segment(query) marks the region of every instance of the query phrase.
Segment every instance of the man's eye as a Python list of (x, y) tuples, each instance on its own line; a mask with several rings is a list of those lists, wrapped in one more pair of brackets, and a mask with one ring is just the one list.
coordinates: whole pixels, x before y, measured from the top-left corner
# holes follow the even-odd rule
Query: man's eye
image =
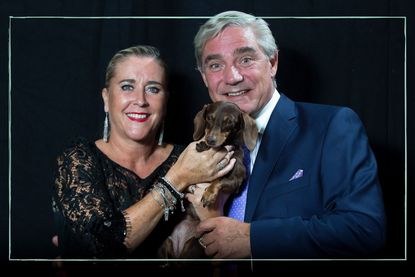
[(122, 84), (121, 89), (124, 91), (133, 91), (134, 89), (135, 88), (131, 85), (127, 84), (123, 85)]
[(221, 65), (218, 63), (213, 63), (208, 65), (209, 70), (215, 72), (220, 70), (221, 69)]
[(156, 87), (146, 87), (145, 91), (146, 93), (157, 94), (160, 90), (160, 88)]
[(246, 66), (252, 64), (253, 60), (251, 57), (245, 57), (240, 60), (241, 65)]

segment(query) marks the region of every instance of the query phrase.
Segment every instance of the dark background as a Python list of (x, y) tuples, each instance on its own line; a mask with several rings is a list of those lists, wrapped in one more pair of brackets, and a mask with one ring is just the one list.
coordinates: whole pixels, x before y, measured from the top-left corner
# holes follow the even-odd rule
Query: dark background
[[(241, 1), (231, 4), (226, 1), (97, 1), (0, 1), (0, 155), (1, 260), (18, 266), (24, 261), (36, 259), (52, 259), (57, 253), (50, 240), (54, 232), (50, 198), (56, 157), (70, 140), (78, 135), (94, 140), (101, 136), (104, 115), (100, 91), (103, 85), (105, 68), (108, 61), (117, 50), (137, 44), (152, 44), (160, 49), (171, 70), (172, 90), (166, 124), (166, 141), (185, 144), (190, 141), (193, 128), (192, 121), (195, 114), (209, 98), (196, 67), (192, 42), (199, 26), (207, 20), (195, 16), (210, 16), (229, 9), (239, 10), (259, 16), (308, 16), (312, 18), (295, 18), (267, 19), (280, 49), (277, 77), (278, 89), (294, 100), (348, 106), (357, 112), (365, 125), (371, 145), (377, 158), (388, 220), (388, 238), (386, 248), (374, 258), (387, 260), (386, 264), (400, 264), (412, 254), (404, 238), (407, 233), (409, 243), (412, 239), (405, 227), (405, 198), (413, 193), (414, 177), (414, 133), (413, 110), (415, 102), (414, 81), (414, 34), (415, 6), (408, 0), (382, 1), (313, 1), (309, 0), (273, 1)], [(90, 16), (145, 16), (148, 18), (124, 19), (86, 19)], [(405, 108), (407, 112), (407, 153), (405, 157)], [(355, 18), (315, 19), (318, 16), (342, 16)], [(39, 16), (76, 16), (81, 18), (39, 18)], [(10, 72), (8, 52), (9, 28), (11, 36)], [(9, 22), (9, 16), (38, 16), (35, 18), (12, 18)], [(405, 19), (389, 16), (406, 16), (406, 42), (404, 37)], [(407, 169), (407, 190), (405, 194), (405, 165)], [(407, 78), (405, 83), (405, 41)], [(9, 177), (9, 155), (11, 155), (11, 174)], [(147, 16), (165, 16), (160, 19)], [(9, 75), (12, 87), (9, 93)], [(12, 125), (9, 139), (9, 121)], [(372, 18), (384, 15), (389, 18)]]

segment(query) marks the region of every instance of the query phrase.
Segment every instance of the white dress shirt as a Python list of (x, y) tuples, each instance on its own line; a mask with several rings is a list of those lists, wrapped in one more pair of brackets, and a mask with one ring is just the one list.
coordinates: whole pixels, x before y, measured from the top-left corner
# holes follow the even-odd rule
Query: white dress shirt
[(262, 136), (268, 123), (269, 119), (280, 98), (280, 95), (276, 88), (270, 100), (263, 108), (255, 119), (257, 127), (258, 127), (258, 136), (256, 144), (254, 149), (250, 154), (251, 158), (250, 171), (252, 172), (253, 167), (257, 156), (260, 145), (262, 140)]

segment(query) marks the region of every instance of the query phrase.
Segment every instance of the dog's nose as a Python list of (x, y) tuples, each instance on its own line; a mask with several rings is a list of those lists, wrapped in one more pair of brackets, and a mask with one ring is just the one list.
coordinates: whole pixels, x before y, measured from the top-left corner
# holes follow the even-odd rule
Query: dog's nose
[(208, 145), (215, 145), (215, 144), (217, 140), (216, 136), (212, 135), (210, 136), (208, 136), (206, 140)]

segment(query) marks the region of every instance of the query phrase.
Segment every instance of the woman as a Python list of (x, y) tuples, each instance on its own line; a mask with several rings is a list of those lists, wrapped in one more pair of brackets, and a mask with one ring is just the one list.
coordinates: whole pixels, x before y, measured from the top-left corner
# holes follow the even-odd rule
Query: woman
[(126, 257), (143, 258), (156, 258), (157, 249), (173, 229), (184, 196), (183, 192), (189, 185), (213, 180), (224, 175), (232, 169), (235, 160), (231, 158), (232, 152), (216, 152), (212, 150), (199, 153), (195, 150), (195, 143), (191, 143), (186, 149), (177, 145), (162, 143), (163, 125), (168, 97), (166, 67), (157, 49), (150, 46), (135, 46), (120, 51), (112, 58), (107, 67), (105, 87), (102, 91), (106, 116), (103, 139), (91, 142), (81, 138), (58, 158), (58, 167), (53, 196), (53, 207), (59, 228), (59, 245), (62, 250), (62, 258), (122, 258)]

